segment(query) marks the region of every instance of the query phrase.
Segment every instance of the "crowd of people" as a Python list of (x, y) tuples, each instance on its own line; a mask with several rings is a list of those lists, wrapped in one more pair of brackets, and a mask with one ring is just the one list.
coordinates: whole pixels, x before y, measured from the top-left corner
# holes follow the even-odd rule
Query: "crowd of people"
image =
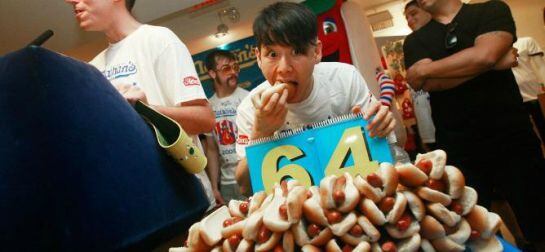
[[(205, 60), (208, 74), (213, 81), (214, 95), (207, 100), (188, 49), (172, 31), (167, 28), (139, 23), (130, 12), (136, 0), (107, 1), (66, 0), (73, 8), (82, 30), (103, 32), (110, 45), (91, 61), (132, 105), (139, 100), (152, 105), (155, 109), (177, 121), (187, 133), (194, 136), (202, 135), (208, 161), (206, 172), (198, 174), (212, 206), (234, 199), (243, 199), (252, 192), (245, 152), (248, 140), (266, 137), (297, 126), (317, 122), (348, 113), (362, 113), (365, 119), (373, 118), (369, 126), (370, 135), (384, 137), (391, 133), (396, 123), (388, 107), (383, 105), (372, 95), (364, 78), (354, 66), (342, 63), (321, 62), (322, 44), (318, 37), (316, 14), (302, 4), (287, 2), (274, 3), (261, 11), (253, 23), (257, 62), (266, 80), (250, 92), (238, 87), (239, 66), (232, 52), (214, 49)], [(405, 14), (409, 27), (414, 31), (405, 39), (404, 48), (407, 81), (415, 92), (416, 109), (424, 110), (417, 117), (419, 123), (432, 132), (434, 145), (449, 153), (449, 162), (463, 170), (469, 184), (478, 189), (480, 204), (488, 207), (491, 200), (499, 194), (511, 204), (526, 238), (530, 243), (526, 250), (536, 249), (531, 245), (543, 243), (544, 239), (541, 229), (545, 223), (540, 214), (544, 209), (545, 197), (539, 187), (545, 176), (545, 165), (539, 139), (532, 128), (529, 112), (543, 139), (544, 121), (536, 99), (543, 88), (534, 87), (541, 77), (527, 74), (530, 67), (543, 66), (543, 51), (531, 40), (517, 40), (515, 24), (508, 6), (499, 0), (466, 5), (459, 0), (413, 0), (406, 5)], [(131, 66), (134, 71), (119, 73), (123, 66)], [(280, 87), (278, 92), (269, 92), (273, 86)], [(196, 136), (193, 141), (200, 146), (200, 142)]]

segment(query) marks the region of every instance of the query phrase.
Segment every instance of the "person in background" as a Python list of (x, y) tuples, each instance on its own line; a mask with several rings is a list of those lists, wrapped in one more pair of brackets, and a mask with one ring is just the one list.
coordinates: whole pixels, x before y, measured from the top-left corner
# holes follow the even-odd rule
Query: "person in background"
[(527, 37), (518, 39), (514, 46), (518, 51), (518, 65), (512, 69), (522, 96), (524, 106), (532, 118), (541, 139), (541, 143), (545, 145), (545, 124), (544, 113), (541, 109), (537, 96), (541, 94), (545, 93), (545, 61), (544, 52), (533, 38)]
[[(513, 54), (512, 47), (516, 37), (515, 24), (508, 5), (501, 1), (491, 1), (473, 4), (464, 4), (459, 0), (418, 0), (419, 6), (432, 15), (432, 20), (418, 30), (407, 37), (404, 44), (404, 51), (408, 82), (416, 90), (423, 89), (430, 92), (430, 99), (436, 131), (437, 144), (448, 153), (449, 163), (460, 168), (464, 173), (467, 184), (476, 188), (479, 193), (479, 204), (489, 207), (493, 188), (498, 188), (512, 206), (525, 237), (531, 242), (541, 247), (544, 241), (543, 228), (545, 221), (541, 216), (545, 210), (544, 204), (536, 203), (545, 201), (541, 186), (545, 178), (545, 161), (542, 156), (538, 139), (532, 128), (513, 74), (511, 70)], [(533, 251), (534, 247), (528, 246), (524, 251)]]
[(228, 51), (219, 49), (211, 52), (206, 58), (206, 66), (210, 77), (213, 81), (213, 86), (215, 93), (209, 100), (216, 117), (215, 127), (211, 133), (206, 134), (206, 155), (208, 159), (207, 171), (212, 184), (215, 198), (218, 203), (222, 204), (233, 199), (241, 200), (245, 198), (240, 192), (239, 188), (235, 179), (235, 169), (239, 160), (236, 154), (235, 145), (238, 132), (236, 124), (236, 120), (237, 108), (243, 99), (247, 96), (249, 92), (242, 88), (238, 87), (238, 77), (240, 69), (234, 54)]
[[(372, 95), (363, 77), (354, 66), (335, 62), (321, 62), (322, 45), (317, 36), (317, 19), (314, 13), (302, 4), (287, 2), (277, 2), (263, 9), (254, 21), (253, 30), (257, 42), (255, 52), (258, 64), (266, 80), (252, 91), (241, 103), (238, 109), (236, 122), (239, 132), (236, 150), (241, 159), (236, 171), (236, 178), (243, 193), (251, 194), (251, 187), (245, 148), (250, 140), (271, 136), (275, 133), (350, 113), (363, 113), (365, 119), (373, 118), (368, 126), (371, 137), (384, 137), (392, 131), (396, 123), (391, 112)], [(265, 92), (274, 85), (285, 86), (280, 93)]]
[[(417, 122), (417, 129), (418, 137), (420, 138), (423, 151), (429, 151), (436, 148), (435, 143), (436, 142), (435, 135), (435, 126), (433, 122), (431, 107), (429, 101), (430, 97), (428, 92), (421, 90), (416, 91), (412, 88), (411, 90), (415, 111), (415, 115)], [(408, 25), (413, 32), (416, 31), (428, 23), (432, 18), (431, 14), (420, 8), (416, 0), (412, 0), (406, 4), (404, 12)]]
[[(197, 134), (211, 131), (214, 125), (214, 117), (199, 80), (190, 54), (187, 48), (172, 31), (164, 27), (141, 24), (130, 14), (136, 0), (65, 0), (65, 2), (73, 6), (74, 14), (81, 28), (86, 31), (98, 31), (104, 34), (109, 43), (108, 47), (93, 59), (90, 63), (96, 67), (117, 89), (129, 103), (133, 104), (139, 100), (150, 105), (155, 109), (178, 122), (187, 133), (193, 136), (193, 140), (200, 148), (200, 143), (197, 138)], [(195, 175), (201, 180), (212, 207), (215, 203), (210, 183), (205, 171)]]
[(429, 22), (432, 18), (431, 14), (419, 7), (417, 0), (412, 0), (405, 5), (404, 12), (408, 25), (413, 32), (418, 30)]

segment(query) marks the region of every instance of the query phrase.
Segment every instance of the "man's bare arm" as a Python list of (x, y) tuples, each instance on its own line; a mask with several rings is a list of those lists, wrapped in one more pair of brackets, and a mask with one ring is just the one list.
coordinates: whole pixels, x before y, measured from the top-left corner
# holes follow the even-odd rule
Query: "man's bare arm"
[(510, 51), (512, 47), (513, 37), (510, 33), (502, 31), (496, 31), (480, 35), (475, 41), (475, 45), (445, 58), (435, 61), (431, 61), (431, 59), (422, 59), (411, 66), (407, 71), (407, 80), (416, 90), (420, 89), (427, 79), (464, 78), (469, 78), (490, 70), (494, 68)]
[(439, 91), (447, 90), (458, 86), (473, 78), (474, 78), (474, 76), (472, 77), (459, 78), (443, 79), (429, 79), (425, 81), (422, 87), (423, 90), (428, 92)]
[(220, 169), (219, 154), (219, 149), (214, 137), (212, 136), (205, 136), (206, 146), (206, 150), (205, 154), (207, 158), (207, 162), (206, 171), (211, 183), (212, 188), (217, 204), (224, 204), (224, 200), (219, 190)]
[(219, 178), (219, 152), (217, 144), (212, 136), (206, 136), (206, 152), (205, 152), (207, 159), (207, 165), (206, 170), (213, 188), (211, 189), (218, 190)]
[(510, 33), (502, 31), (495, 31), (493, 32), (485, 33), (476, 38), (474, 46), (461, 51), (448, 57), (433, 62), (425, 67), (422, 71), (424, 76), (428, 78), (461, 78), (478, 75), (482, 73), (490, 70), (511, 50), (513, 42), (513, 37)]
[(247, 196), (251, 196), (252, 190), (249, 173), (249, 169), (246, 158), (242, 158), (239, 162), (236, 168), (235, 176), (239, 187), (242, 194)]
[(214, 115), (212, 110), (209, 106), (207, 100), (203, 99), (199, 99), (182, 103), (180, 107), (152, 106), (157, 110), (162, 113), (178, 122), (187, 133), (193, 135), (210, 132), (212, 131), (214, 126), (215, 120)]

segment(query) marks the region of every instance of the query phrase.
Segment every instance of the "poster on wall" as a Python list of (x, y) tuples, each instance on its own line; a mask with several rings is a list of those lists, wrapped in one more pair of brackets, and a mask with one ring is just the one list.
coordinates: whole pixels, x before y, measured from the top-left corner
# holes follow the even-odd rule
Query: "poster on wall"
[(402, 114), (403, 122), (406, 127), (410, 127), (416, 124), (416, 119), (411, 95), (408, 84), (405, 79), (406, 71), (404, 63), (403, 48), (403, 39), (395, 41), (390, 41), (381, 47), (382, 53), (387, 65), (387, 71), (394, 82), (395, 86), (395, 103), (398, 109)]
[[(240, 66), (239, 82), (239, 86), (248, 90), (252, 89), (263, 82), (265, 80), (258, 66), (253, 48), (255, 47), (255, 40), (253, 36), (219, 46), (218, 49), (228, 50), (234, 54)], [(192, 55), (195, 66), (204, 90), (209, 99), (214, 94), (213, 87), (213, 80), (209, 77), (205, 62), (206, 56), (217, 48), (215, 48)]]

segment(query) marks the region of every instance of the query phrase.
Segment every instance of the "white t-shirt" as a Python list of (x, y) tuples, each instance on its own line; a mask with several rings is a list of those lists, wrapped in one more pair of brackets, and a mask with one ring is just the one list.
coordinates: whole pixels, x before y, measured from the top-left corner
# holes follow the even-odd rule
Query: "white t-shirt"
[[(279, 131), (300, 127), (305, 125), (350, 113), (353, 106), (358, 105), (362, 107), (362, 111), (365, 111), (372, 101), (376, 101), (369, 90), (367, 84), (362, 76), (354, 66), (348, 64), (333, 62), (323, 62), (316, 65), (313, 72), (314, 85), (308, 98), (299, 103), (293, 104), (288, 104), (288, 111), (285, 124)], [(250, 92), (250, 93), (242, 102), (238, 108), (237, 123), (239, 134), (236, 147), (237, 154), (242, 158), (246, 157), (245, 149), (247, 142), (251, 135), (254, 122), (254, 115), (255, 109), (251, 101), (251, 97), (260, 90), (268, 88), (272, 85), (266, 81)]]
[(247, 90), (237, 87), (233, 93), (230, 96), (219, 98), (214, 94), (209, 100), (216, 117), (216, 123), (212, 134), (207, 134), (207, 136), (213, 136), (218, 146), (220, 161), (221, 183), (222, 185), (235, 184), (237, 183), (235, 179), (235, 170), (239, 160), (235, 150), (235, 145), (238, 134), (236, 123), (237, 108), (241, 102), (249, 93)]
[(519, 57), (518, 62), (518, 66), (512, 68), (524, 102), (535, 100), (537, 99), (537, 95), (545, 92), (545, 57), (538, 54), (544, 52), (533, 38), (525, 37), (523, 38), (519, 38), (513, 46), (518, 49)]
[(433, 122), (431, 106), (429, 101), (430, 97), (429, 93), (423, 90), (415, 91), (411, 88), (411, 93), (413, 100), (418, 131), (423, 143), (435, 143), (435, 132), (436, 130)]
[[(90, 63), (103, 73), (106, 78), (113, 84), (130, 84), (138, 87), (145, 92), (147, 100), (150, 105), (169, 106), (178, 106), (183, 102), (199, 99), (207, 99), (197, 75), (192, 58), (187, 48), (173, 32), (167, 28), (144, 24), (119, 42), (112, 44), (93, 59)], [(201, 181), (212, 206), (216, 204), (207, 174), (203, 171), (196, 175)], [(200, 142), (196, 136), (192, 136), (195, 144), (202, 149)]]

